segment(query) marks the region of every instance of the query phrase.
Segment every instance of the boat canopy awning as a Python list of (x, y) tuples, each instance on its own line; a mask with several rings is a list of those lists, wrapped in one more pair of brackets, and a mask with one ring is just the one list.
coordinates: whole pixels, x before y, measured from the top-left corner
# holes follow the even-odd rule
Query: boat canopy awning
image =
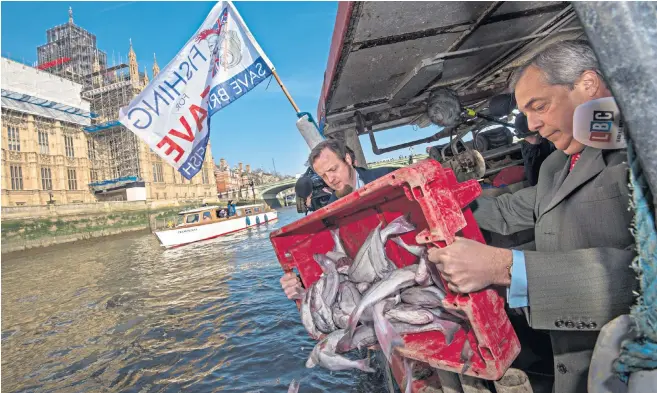
[(356, 127), (355, 115), (358, 110), (374, 131), (412, 124), (423, 127), (429, 124), (425, 111), (425, 102), (431, 91), (445, 86), (457, 92), (463, 105), (479, 108), (492, 96), (503, 91), (512, 70), (543, 47), (557, 40), (586, 38), (572, 6), (567, 2), (367, 2), (340, 2), (318, 109), (319, 124), (327, 134)]

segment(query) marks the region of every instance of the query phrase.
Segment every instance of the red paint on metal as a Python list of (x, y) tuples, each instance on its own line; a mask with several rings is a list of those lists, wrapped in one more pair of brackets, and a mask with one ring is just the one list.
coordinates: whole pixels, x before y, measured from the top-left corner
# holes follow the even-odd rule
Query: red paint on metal
[(72, 59), (68, 57), (62, 57), (46, 63), (44, 63), (36, 67), (37, 69), (42, 70), (43, 70), (69, 62)]
[(495, 177), (493, 181), (493, 187), (500, 187), (504, 185), (509, 185), (523, 181), (524, 181), (525, 177), (524, 166), (514, 166), (502, 169)]
[[(341, 239), (348, 254), (353, 258), (369, 233), (381, 222), (387, 223), (404, 213), (417, 226), (417, 231), (401, 236), (408, 243), (439, 247), (452, 243), (457, 235), (484, 242), (483, 237), (467, 205), (481, 194), (481, 187), (475, 180), (459, 183), (451, 170), (442, 168), (435, 160), (425, 160), (414, 165), (402, 168), (371, 183), (343, 198), (297, 221), (271, 233), (270, 238), (279, 261), (285, 271), (297, 268), (306, 287), (316, 282), (322, 271), (311, 256), (316, 253), (324, 253), (335, 247), (329, 229), (339, 228)], [(447, 344), (443, 334), (438, 331), (404, 335), (405, 347), (397, 353), (439, 369), (460, 372), (463, 366), (460, 355), (467, 338), (474, 351), (471, 366), (466, 374), (485, 379), (494, 380), (501, 378), (520, 351), (520, 344), (505, 311), (503, 298), (493, 288), (465, 295), (448, 293), (444, 301), (444, 307), (463, 311), (468, 317), (472, 329), (458, 331), (451, 343)], [(416, 262), (416, 258), (389, 241), (385, 246), (389, 257), (399, 268)], [(407, 192), (418, 188), (422, 193)], [(400, 367), (393, 362), (393, 370)], [(414, 386), (423, 384), (415, 381)], [(396, 378), (400, 384), (403, 378)]]
[(338, 61), (343, 50), (343, 46), (355, 2), (351, 1), (339, 2), (338, 10), (329, 52), (329, 56), (326, 69), (324, 75), (324, 79), (319, 101), (317, 111), (317, 121), (320, 122), (325, 113), (326, 100), (337, 69)]

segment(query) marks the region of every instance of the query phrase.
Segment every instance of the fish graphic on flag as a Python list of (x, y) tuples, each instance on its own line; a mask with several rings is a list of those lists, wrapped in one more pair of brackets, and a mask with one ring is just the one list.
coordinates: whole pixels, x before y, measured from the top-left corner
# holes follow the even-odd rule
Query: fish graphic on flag
[(272, 74), (274, 67), (257, 43), (231, 1), (220, 1), (213, 8), (199, 29), (176, 56), (127, 107), (120, 108), (119, 121), (143, 140), (159, 155), (180, 172), (185, 178), (190, 179), (199, 172), (203, 164), (210, 133), (210, 116), (247, 93)]

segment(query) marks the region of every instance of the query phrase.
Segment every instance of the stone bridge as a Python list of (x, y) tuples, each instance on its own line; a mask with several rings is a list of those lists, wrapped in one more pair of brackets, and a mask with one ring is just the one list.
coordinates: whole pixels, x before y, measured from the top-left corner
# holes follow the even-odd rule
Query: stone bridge
[[(282, 199), (279, 194), (294, 187), (297, 179), (294, 178), (274, 183), (265, 184), (254, 187), (256, 198), (264, 200), (270, 207), (275, 208), (282, 207)], [(409, 164), (407, 156), (406, 158), (388, 161), (384, 161), (368, 164), (369, 168), (386, 167), (403, 167)], [(413, 155), (413, 162), (417, 162), (428, 157), (425, 153), (424, 155)]]

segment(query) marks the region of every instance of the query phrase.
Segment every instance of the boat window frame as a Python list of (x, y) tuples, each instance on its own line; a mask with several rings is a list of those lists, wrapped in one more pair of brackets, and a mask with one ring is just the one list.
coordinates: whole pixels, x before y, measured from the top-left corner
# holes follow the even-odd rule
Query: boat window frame
[[(185, 220), (185, 224), (195, 224), (200, 222), (200, 217), (199, 213), (194, 213), (186, 215)], [(191, 222), (189, 221), (190, 217), (195, 217), (197, 218), (196, 221)]]

